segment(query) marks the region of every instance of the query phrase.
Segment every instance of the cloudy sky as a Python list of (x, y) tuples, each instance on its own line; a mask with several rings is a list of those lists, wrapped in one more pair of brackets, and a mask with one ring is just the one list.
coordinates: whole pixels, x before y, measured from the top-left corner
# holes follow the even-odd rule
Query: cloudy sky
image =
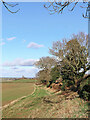
[(31, 3), (33, 2), (20, 2), (18, 6), (17, 6), (12, 10), (18, 10), (16, 9), (20, 8), (20, 11), (18, 13), (14, 14), (9, 13), (2, 5), (2, 37), (0, 37), (0, 47), (2, 47), (2, 63), (3, 67), (2, 68), (0, 64), (0, 70), (2, 73), (2, 75), (0, 71), (0, 77), (2, 76), (5, 77), (20, 77), (23, 75), (26, 77), (34, 77), (35, 75), (38, 71), (38, 69), (33, 65), (35, 61), (36, 61), (41, 57), (46, 56), (50, 56), (48, 49), (49, 48), (52, 46), (53, 41), (62, 40), (62, 38), (70, 38), (70, 36), (74, 33), (76, 34), (81, 31), (88, 33), (88, 20), (82, 17), (82, 13), (85, 13), (85, 9), (80, 8), (81, 3), (79, 3), (73, 12), (68, 11), (68, 7), (63, 13), (64, 14), (58, 14), (50, 15), (48, 11), (43, 7), (44, 3), (37, 2)]

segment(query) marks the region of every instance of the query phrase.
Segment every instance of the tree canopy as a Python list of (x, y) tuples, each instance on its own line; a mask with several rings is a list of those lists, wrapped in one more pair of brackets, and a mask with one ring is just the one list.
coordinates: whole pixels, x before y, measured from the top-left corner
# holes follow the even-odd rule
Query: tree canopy
[[(55, 56), (59, 59), (59, 62), (58, 62), (60, 66), (61, 75), (62, 75), (64, 80), (68, 81), (70, 82), (68, 83), (73, 82), (73, 85), (74, 83), (76, 87), (77, 85), (77, 84), (79, 81), (80, 77), (83, 77), (86, 71), (90, 69), (89, 68), (90, 66), (86, 64), (88, 64), (87, 57), (88, 59), (88, 55), (87, 46), (88, 36), (82, 32), (76, 35), (73, 34), (72, 38), (68, 41), (65, 39), (64, 38), (63, 42), (59, 41), (54, 42), (52, 48), (49, 49), (50, 54), (54, 55)], [(79, 71), (82, 69), (82, 72)]]

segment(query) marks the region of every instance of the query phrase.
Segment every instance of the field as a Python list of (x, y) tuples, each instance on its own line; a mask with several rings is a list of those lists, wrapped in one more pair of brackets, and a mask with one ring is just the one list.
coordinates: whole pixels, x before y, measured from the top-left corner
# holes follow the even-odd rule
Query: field
[(3, 83), (3, 105), (5, 105), (11, 101), (12, 101), (23, 96), (27, 96), (26, 97), (19, 99), (15, 102), (11, 104), (4, 108), (3, 106), (3, 118), (87, 118), (88, 116), (87, 112), (88, 108), (88, 104), (87, 102), (83, 100), (78, 97), (77, 93), (70, 92), (66, 94), (63, 92), (57, 92), (50, 90), (52, 89), (47, 89), (47, 88), (43, 86), (38, 86), (33, 84), (35, 83)]
[(0, 81), (2, 81), (2, 83), (34, 83), (38, 80), (30, 79), (17, 79), (15, 81), (13, 77), (13, 79), (11, 78), (5, 78), (1, 79), (0, 77)]
[(18, 80), (16, 81), (12, 81), (8, 82), (7, 80), (7, 82), (3, 82), (2, 85), (2, 105), (5, 105), (9, 103), (14, 100), (23, 96), (25, 96), (32, 93), (34, 89), (34, 84), (31, 80), (31, 84), (30, 81), (29, 83), (27, 79), (25, 83), (24, 80), (20, 80), (22, 81)]

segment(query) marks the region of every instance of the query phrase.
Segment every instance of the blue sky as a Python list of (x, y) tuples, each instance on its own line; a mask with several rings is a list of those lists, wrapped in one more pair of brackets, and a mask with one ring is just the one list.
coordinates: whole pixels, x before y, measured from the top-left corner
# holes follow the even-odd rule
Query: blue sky
[(5, 77), (20, 77), (23, 75), (27, 77), (34, 77), (38, 70), (33, 64), (36, 61), (41, 57), (46, 56), (50, 56), (49, 51), (48, 53), (50, 47), (52, 46), (53, 41), (62, 40), (62, 38), (70, 38), (70, 37), (73, 33), (77, 34), (77, 33), (82, 31), (83, 32), (88, 33), (88, 20), (82, 17), (82, 13), (85, 13), (85, 9), (80, 8), (81, 3), (78, 4), (76, 8), (72, 12), (68, 11), (68, 9), (67, 7), (63, 13), (64, 14), (57, 14), (50, 15), (48, 11), (43, 7), (44, 3), (34, 2), (20, 2), (19, 5), (14, 8), (14, 10), (18, 10), (16, 9), (20, 8), (20, 11), (17, 13), (13, 14), (9, 13), (2, 5), (2, 39), (0, 42), (0, 46), (2, 46), (2, 60), (3, 68), (1, 68), (2, 70), (2, 76)]

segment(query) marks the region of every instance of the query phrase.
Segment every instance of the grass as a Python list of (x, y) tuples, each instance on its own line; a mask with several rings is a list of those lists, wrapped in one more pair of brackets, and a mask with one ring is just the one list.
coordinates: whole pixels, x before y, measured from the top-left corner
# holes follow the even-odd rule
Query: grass
[(51, 94), (51, 92), (43, 87), (36, 86), (36, 88), (33, 94), (27, 96), (26, 98), (22, 99), (14, 104), (4, 109), (3, 110), (3, 118), (86, 118), (88, 117), (87, 113), (88, 105), (85, 101), (77, 97), (72, 99), (73, 100), (67, 99), (69, 100), (65, 100), (65, 97), (60, 95), (61, 94)]
[(12, 82), (17, 83), (34, 83), (38, 80), (28, 79), (22, 79), (20, 80), (15, 80)]
[(34, 89), (34, 84), (32, 83), (2, 83), (2, 105), (4, 105), (10, 103), (10, 102), (23, 96), (25, 96), (32, 93)]
[(6, 80), (3, 80), (2, 83), (34, 83), (38, 80), (28, 79), (17, 79), (19, 80), (14, 80), (10, 81)]

